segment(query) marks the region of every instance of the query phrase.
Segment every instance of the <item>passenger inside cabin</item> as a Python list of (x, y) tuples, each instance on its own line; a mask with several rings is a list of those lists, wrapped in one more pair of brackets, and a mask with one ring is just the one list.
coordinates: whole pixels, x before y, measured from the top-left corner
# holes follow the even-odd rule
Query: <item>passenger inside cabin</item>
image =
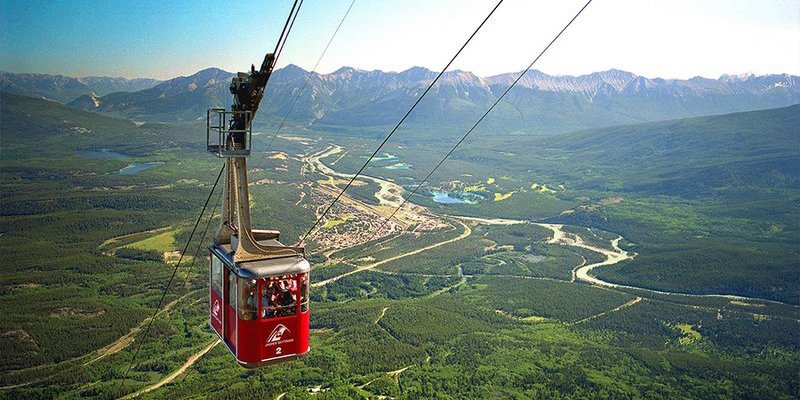
[(246, 301), (246, 309), (243, 314), (243, 320), (253, 320), (257, 309), (257, 301), (254, 295), (254, 291), (250, 291)]
[(247, 304), (250, 309), (251, 310), (255, 310), (257, 307), (256, 299), (253, 291), (250, 291), (249, 294), (247, 301)]
[(262, 318), (266, 318), (288, 316), (296, 315), (297, 288), (297, 284), (295, 280), (288, 276), (284, 276), (277, 279), (273, 278), (263, 289), (262, 300), (262, 310), (261, 314)]
[(263, 289), (262, 304), (262, 318), (269, 318), (277, 316), (278, 307), (279, 305), (277, 301), (279, 292), (280, 292), (279, 286), (279, 282), (275, 280), (271, 280)]
[(306, 274), (303, 278), (301, 284), (300, 292), (301, 298), (301, 312), (306, 312), (308, 309), (308, 275)]
[(262, 318), (269, 318), (271, 315), (271, 309), (274, 308), (273, 304), (275, 304), (271, 302), (271, 297), (269, 293), (269, 287), (266, 287), (262, 295)]
[(277, 298), (277, 302), (279, 306), (279, 316), (285, 316), (294, 315), (296, 311), (295, 309), (296, 299), (296, 282), (292, 279), (284, 279), (279, 281), (279, 292)]

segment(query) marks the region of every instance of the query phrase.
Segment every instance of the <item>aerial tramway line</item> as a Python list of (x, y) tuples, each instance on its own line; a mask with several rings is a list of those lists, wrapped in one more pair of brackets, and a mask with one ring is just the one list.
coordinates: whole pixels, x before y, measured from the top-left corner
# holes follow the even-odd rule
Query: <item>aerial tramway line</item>
[(305, 357), (309, 350), (309, 278), (310, 266), (302, 247), (288, 246), (280, 243), (280, 231), (253, 229), (251, 221), (247, 169), (247, 162), (252, 146), (252, 122), (261, 102), (268, 81), (302, 3), (295, 2), (274, 52), (267, 54), (258, 70), (253, 65), (248, 73), (237, 73), (229, 87), (234, 100), (230, 111), (223, 108), (209, 109), (207, 113), (207, 151), (225, 159), (221, 222), (214, 233), (212, 243), (209, 247), (209, 324), (241, 366), (252, 368)]
[[(279, 231), (253, 229), (251, 222), (246, 159), (250, 156), (252, 145), (252, 122), (261, 102), (267, 83), (303, 1), (296, 0), (273, 53), (267, 53), (258, 71), (253, 65), (248, 73), (239, 73), (232, 80), (230, 88), (234, 101), (230, 111), (220, 108), (209, 109), (207, 113), (207, 150), (225, 161), (172, 275), (145, 331), (145, 337), (161, 305), (220, 178), (224, 175), (221, 221), (214, 233), (209, 252), (209, 324), (241, 366), (254, 368), (302, 358), (309, 352), (309, 279), (310, 265), (301, 246), (345, 192), (488, 20), (504, 0), (499, 1), (371, 155), (294, 247), (281, 244)], [(383, 222), (389, 221), (474, 130), (586, 8), (593, 0), (589, 0), (450, 150)], [(126, 377), (141, 347), (141, 341), (126, 371)]]
[(272, 52), (265, 57), (259, 71), (252, 67), (250, 73), (238, 73), (229, 87), (235, 100), (230, 111), (223, 109), (210, 109), (207, 114), (207, 150), (225, 160), (225, 171), (221, 222), (214, 234), (210, 252), (209, 296), (210, 324), (234, 356), (239, 364), (246, 367), (257, 367), (303, 357), (308, 353), (309, 321), (308, 296), (310, 266), (302, 248), (283, 245), (280, 241), (280, 232), (273, 230), (257, 230), (252, 228), (251, 221), (246, 158), (250, 155), (252, 140), (252, 120), (258, 108), (267, 82), (274, 66), (275, 58)]
[[(274, 67), (276, 58), (283, 46), (283, 33), (275, 52), (267, 54), (260, 68), (251, 67), (250, 73), (237, 73), (230, 86), (234, 101), (230, 111), (222, 108), (210, 108), (207, 113), (207, 151), (225, 159), (221, 222), (215, 232), (209, 251), (209, 323), (240, 365), (251, 368), (302, 358), (309, 352), (309, 278), (310, 266), (302, 247), (284, 245), (279, 241), (280, 232), (272, 230), (255, 230), (251, 225), (247, 170), (247, 162), (252, 146), (252, 122), (262, 99), (266, 85)], [(447, 65), (387, 137), (384, 143), (397, 129), (504, 0), (500, 0)], [(318, 220), (301, 239), (301, 244), (320, 221)], [(296, 16), (291, 15), (287, 23), (290, 30)], [(351, 181), (334, 201), (338, 199), (350, 185)]]

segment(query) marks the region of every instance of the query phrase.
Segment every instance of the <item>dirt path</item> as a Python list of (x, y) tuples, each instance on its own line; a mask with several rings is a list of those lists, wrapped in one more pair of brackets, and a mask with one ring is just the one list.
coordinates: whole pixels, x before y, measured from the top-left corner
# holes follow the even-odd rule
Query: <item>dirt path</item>
[[(97, 351), (97, 356), (82, 365), (86, 366), (100, 360), (105, 357), (116, 353), (124, 349), (132, 343), (134, 342), (134, 337), (148, 321), (149, 317), (138, 325), (132, 328), (128, 333), (109, 345)], [(156, 318), (169, 310), (175, 305), (190, 295), (204, 289), (199, 289), (188, 293), (169, 303), (165, 306), (157, 313)]]
[[(77, 361), (95, 354), (97, 356), (81, 365), (86, 366), (100, 360), (105, 357), (116, 353), (124, 349), (134, 342), (134, 337), (148, 321), (149, 317), (139, 324), (135, 326), (127, 333), (112, 343), (102, 348), (72, 359), (63, 361), (57, 365), (67, 365), (67, 363)], [(5, 390), (23, 387), (36, 383), (41, 382), (61, 374), (72, 368), (62, 369), (49, 375), (25, 382), (23, 382), (8, 386), (0, 387), (0, 390)], [(169, 303), (158, 312), (157, 317), (170, 309), (176, 304), (188, 296), (202, 289), (199, 289), (188, 293)], [(41, 368), (44, 366), (31, 367), (34, 368)]]
[(385, 316), (385, 314), (389, 307), (388, 306), (383, 308), (380, 315), (373, 324), (377, 325), (381, 319)]
[(461, 240), (471, 235), (472, 231), (467, 224), (459, 222), (464, 228), (464, 232), (460, 235), (454, 238), (440, 242), (402, 254), (391, 257), (372, 264), (367, 265), (346, 273), (312, 284), (311, 287), (318, 287), (323, 286), (347, 276), (360, 272), (373, 269), (381, 265), (400, 259), (442, 246), (451, 243)]
[(414, 365), (410, 365), (400, 369), (388, 372), (387, 371), (387, 375), (395, 377), (399, 375), (403, 372), (412, 367)]
[[(401, 373), (410, 368), (414, 366), (413, 365), (409, 365), (400, 369), (392, 371), (386, 372), (387, 375), (396, 379)], [(375, 378), (361, 385), (355, 387), (362, 389), (377, 380), (379, 378)]]
[(619, 311), (623, 309), (634, 305), (638, 303), (644, 299), (637, 296), (637, 297), (613, 309), (606, 311), (584, 318), (573, 323), (573, 325), (577, 325), (602, 316), (611, 313)]
[(179, 368), (155, 384), (144, 388), (138, 391), (121, 398), (126, 399), (137, 397), (143, 394), (159, 388), (169, 383), (182, 374), (200, 358), (221, 342), (218, 338), (216, 340), (198, 352), (189, 357), (185, 363)]

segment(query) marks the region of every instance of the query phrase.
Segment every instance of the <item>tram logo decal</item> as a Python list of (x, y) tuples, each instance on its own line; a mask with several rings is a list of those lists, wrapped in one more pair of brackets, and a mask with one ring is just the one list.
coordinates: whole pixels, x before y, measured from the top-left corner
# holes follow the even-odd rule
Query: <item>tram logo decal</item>
[(266, 346), (272, 346), (280, 344), (292, 342), (294, 339), (290, 337), (288, 338), (283, 338), (286, 336), (291, 336), (291, 331), (286, 327), (282, 324), (278, 324), (273, 330), (269, 337), (267, 341)]
[(221, 320), (220, 315), (221, 308), (220, 306), (220, 302), (219, 300), (215, 300), (212, 307), (212, 314), (217, 321)]

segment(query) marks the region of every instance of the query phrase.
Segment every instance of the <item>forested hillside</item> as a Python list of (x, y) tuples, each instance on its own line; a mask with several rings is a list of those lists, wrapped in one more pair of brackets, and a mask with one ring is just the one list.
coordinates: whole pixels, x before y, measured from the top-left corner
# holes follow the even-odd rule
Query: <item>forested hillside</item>
[[(116, 398), (151, 386), (186, 365), (182, 375), (142, 397), (282, 398), (531, 398), (629, 398), (798, 397), (798, 307), (798, 296), (798, 107), (635, 125), (541, 137), (513, 134), (487, 136), (478, 131), (412, 200), (447, 227), (432, 231), (409, 230), (383, 239), (378, 250), (362, 245), (331, 252), (317, 252), (323, 236), (349, 240), (347, 228), (367, 217), (339, 207), (308, 246), (313, 268), (311, 354), (303, 361), (257, 370), (241, 370), (221, 344), (201, 354), (215, 340), (208, 326), (207, 267), (201, 251), (208, 238), (195, 237), (148, 337), (143, 337), (142, 324), (155, 307), (217, 172), (221, 161), (205, 153), (202, 125), (141, 124), (78, 110), (53, 102), (3, 93), (0, 97), (0, 180), (0, 247), (9, 262), (2, 264), (0, 304), (6, 317), (0, 325), (0, 398)], [(312, 155), (339, 146), (344, 150), (321, 161), (342, 173), (356, 170), (375, 146), (377, 133), (341, 129), (331, 132), (291, 127), (276, 137), (274, 150), (250, 158), (254, 225), (281, 230), (288, 243), (302, 236), (325, 201), (323, 186), (342, 182), (311, 166)], [(418, 130), (391, 143), (365, 173), (400, 183), (408, 191), (448, 149), (453, 132)], [(591, 274), (638, 288), (607, 288), (576, 281), (575, 269), (604, 261), (603, 251), (616, 251), (615, 241), (632, 255), (617, 264), (595, 268)], [(358, 181), (350, 205), (375, 209), (380, 184)], [(560, 230), (590, 247), (550, 243), (554, 230), (526, 222), (568, 224)], [(733, 294), (750, 298), (698, 297), (650, 292), (648, 288), (681, 293)], [(325, 283), (330, 279), (394, 256), (393, 261)], [(438, 203), (434, 190), (471, 202)], [(126, 381), (122, 379), (137, 346), (143, 347)], [(257, 134), (253, 146), (263, 150), (272, 138)], [(513, 225), (495, 224), (490, 218), (518, 219)], [(465, 214), (489, 220), (457, 219)]]

